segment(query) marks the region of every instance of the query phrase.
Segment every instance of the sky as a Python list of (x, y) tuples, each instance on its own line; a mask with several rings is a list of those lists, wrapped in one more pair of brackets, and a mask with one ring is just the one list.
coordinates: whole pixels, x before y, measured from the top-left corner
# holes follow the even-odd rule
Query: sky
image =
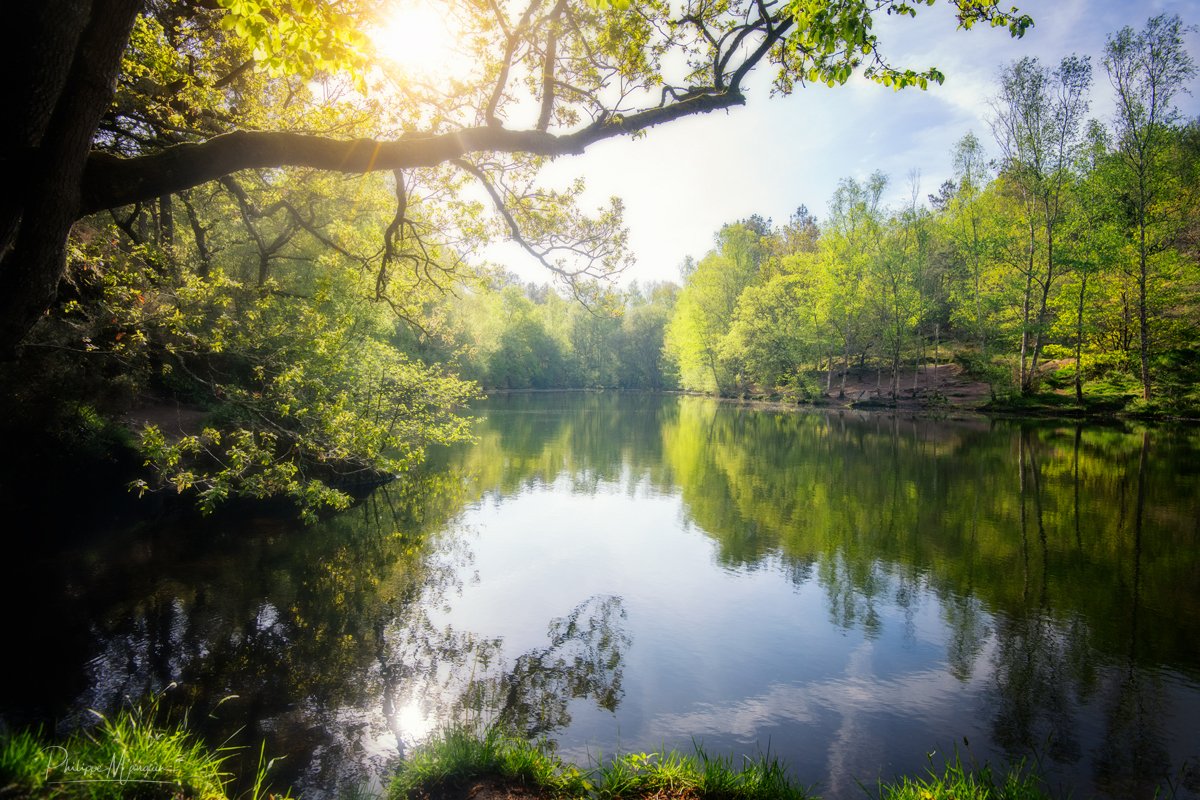
[[(1106, 37), (1126, 25), (1140, 30), (1148, 18), (1160, 13), (1178, 14), (1187, 25), (1200, 25), (1200, 0), (1013, 0), (1036, 21), (1023, 39), (1012, 39), (1004, 28), (959, 31), (945, 2), (920, 11), (916, 19), (885, 18), (876, 23), (882, 47), (895, 64), (920, 69), (936, 65), (947, 77), (941, 86), (897, 92), (857, 77), (841, 87), (801, 86), (789, 97), (769, 97), (769, 74), (762, 69), (751, 83), (746, 106), (671, 123), (649, 131), (645, 138), (606, 140), (582, 155), (558, 159), (544, 174), (555, 185), (583, 175), (593, 204), (599, 206), (614, 194), (624, 200), (631, 247), (638, 262), (621, 277), (621, 283), (679, 280), (679, 266), (687, 255), (698, 259), (711, 249), (714, 235), (721, 226), (756, 213), (783, 224), (802, 203), (821, 220), (839, 179), (865, 177), (878, 168), (891, 177), (885, 201), (896, 206), (910, 196), (910, 175), (918, 170), (922, 199), (952, 175), (953, 145), (972, 130), (992, 156), (997, 152), (988, 122), (996, 78), (1003, 65), (1024, 56), (1035, 56), (1051, 68), (1071, 53), (1091, 56), (1093, 72), (1090, 115), (1108, 122), (1113, 112), (1112, 92), (1101, 62)], [(527, 280), (546, 281), (546, 272), (514, 248), (497, 254), (506, 266)], [(1182, 95), (1176, 103), (1188, 118), (1200, 117), (1200, 81), (1191, 82), (1192, 95)], [(1188, 51), (1200, 65), (1200, 31), (1187, 36)]]

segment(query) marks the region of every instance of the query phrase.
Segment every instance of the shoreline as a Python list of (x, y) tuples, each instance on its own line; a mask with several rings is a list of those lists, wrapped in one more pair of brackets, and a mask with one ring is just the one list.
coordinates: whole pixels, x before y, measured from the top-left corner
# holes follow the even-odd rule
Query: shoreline
[(813, 400), (790, 401), (768, 394), (745, 396), (723, 395), (684, 389), (630, 390), (612, 387), (567, 388), (483, 389), (485, 399), (495, 396), (564, 394), (594, 394), (613, 393), (633, 395), (639, 394), (703, 398), (748, 409), (784, 412), (852, 412), (931, 420), (974, 421), (995, 419), (1040, 421), (1085, 422), (1101, 425), (1122, 425), (1130, 423), (1200, 426), (1200, 416), (1158, 413), (1140, 413), (1038, 402), (1037, 396), (1009, 406), (989, 400), (982, 405), (950, 401), (933, 404), (923, 402), (921, 397), (902, 397), (896, 402), (858, 399), (827, 394)]

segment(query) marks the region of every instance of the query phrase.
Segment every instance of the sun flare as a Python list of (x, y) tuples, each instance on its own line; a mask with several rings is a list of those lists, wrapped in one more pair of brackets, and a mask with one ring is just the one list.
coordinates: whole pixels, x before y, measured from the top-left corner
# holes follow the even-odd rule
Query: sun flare
[(462, 59), (456, 48), (456, 35), (444, 13), (440, 13), (436, 3), (426, 0), (396, 0), (384, 17), (380, 26), (371, 37), (380, 56), (406, 74), (438, 82), (459, 73)]

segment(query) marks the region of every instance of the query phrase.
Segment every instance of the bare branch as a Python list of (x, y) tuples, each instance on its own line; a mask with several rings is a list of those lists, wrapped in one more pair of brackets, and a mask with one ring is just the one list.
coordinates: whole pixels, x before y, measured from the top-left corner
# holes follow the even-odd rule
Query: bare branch
[(202, 277), (207, 277), (211, 268), (211, 251), (208, 245), (207, 236), (207, 231), (201, 223), (191, 200), (188, 192), (182, 192), (179, 196), (187, 214), (195, 243), (200, 264), (199, 273)]
[(565, 6), (565, 0), (558, 0), (551, 13), (547, 25), (547, 39), (543, 63), (542, 88), (542, 104), (536, 129), (540, 131), (546, 131), (549, 126), (555, 100), (555, 64), (557, 56), (558, 20)]
[(543, 0), (531, 0), (530, 5), (526, 8), (516, 29), (510, 33), (506, 33), (506, 41), (505, 52), (500, 64), (500, 71), (484, 114), (485, 123), (490, 126), (498, 126), (502, 124), (496, 114), (501, 99), (507, 84), (512, 62), (521, 39), (527, 30), (533, 15), (542, 4)]
[(222, 89), (233, 83), (236, 79), (254, 66), (255, 62), (253, 59), (246, 59), (227, 74), (212, 84), (212, 88), (217, 89)]
[(393, 171), (395, 182), (395, 192), (397, 203), (396, 213), (385, 232), (384, 241), (384, 252), (381, 265), (377, 274), (375, 294), (377, 300), (385, 297), (389, 274), (388, 268), (398, 255), (398, 250), (404, 239), (404, 225), (408, 222), (407, 217), (408, 198), (404, 175), (402, 171), (397, 169)]
[(491, 198), (496, 209), (506, 223), (511, 239), (515, 242), (547, 269), (566, 278), (573, 278), (572, 274), (549, 261), (542, 252), (532, 246), (523, 235), (519, 226), (500, 193), (482, 170), (464, 159), (454, 159), (451, 163), (474, 176), (480, 183)]

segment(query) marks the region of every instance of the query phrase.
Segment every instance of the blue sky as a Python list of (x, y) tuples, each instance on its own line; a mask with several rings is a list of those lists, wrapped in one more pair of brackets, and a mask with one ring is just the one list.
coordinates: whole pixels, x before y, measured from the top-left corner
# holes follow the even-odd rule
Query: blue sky
[[(892, 178), (886, 200), (894, 205), (909, 195), (909, 173), (920, 170), (922, 198), (951, 176), (951, 152), (956, 140), (973, 130), (992, 154), (995, 148), (987, 122), (996, 75), (1005, 63), (1030, 54), (1051, 66), (1070, 53), (1091, 55), (1094, 72), (1091, 115), (1107, 121), (1112, 111), (1111, 90), (1100, 60), (1107, 35), (1127, 24), (1139, 30), (1150, 16), (1165, 12), (1179, 14), (1187, 25), (1200, 25), (1200, 0), (1065, 0), (1057, 2), (1031, 0), (1019, 5), (1036, 23), (1022, 40), (1011, 39), (1003, 28), (958, 31), (944, 2), (924, 11), (914, 20), (885, 19), (876, 25), (884, 47), (895, 63), (918, 68), (937, 66), (947, 75), (944, 85), (923, 92), (912, 89), (899, 92), (859, 79), (832, 90), (823, 86), (799, 88), (789, 97), (768, 97), (766, 72), (757, 75), (745, 107), (666, 125), (635, 141), (626, 139), (603, 142), (584, 155), (558, 160), (547, 173), (555, 182), (583, 174), (596, 205), (612, 194), (624, 198), (636, 264), (621, 282), (678, 280), (678, 267), (685, 256), (700, 257), (711, 248), (713, 234), (724, 223), (758, 213), (782, 223), (802, 202), (821, 219), (838, 181), (845, 176), (862, 177), (879, 168)], [(529, 280), (545, 281), (545, 273), (517, 254), (506, 250), (505, 264)], [(1182, 95), (1177, 103), (1187, 117), (1200, 117), (1200, 96)], [(1200, 64), (1200, 32), (1188, 34), (1188, 50)]]

